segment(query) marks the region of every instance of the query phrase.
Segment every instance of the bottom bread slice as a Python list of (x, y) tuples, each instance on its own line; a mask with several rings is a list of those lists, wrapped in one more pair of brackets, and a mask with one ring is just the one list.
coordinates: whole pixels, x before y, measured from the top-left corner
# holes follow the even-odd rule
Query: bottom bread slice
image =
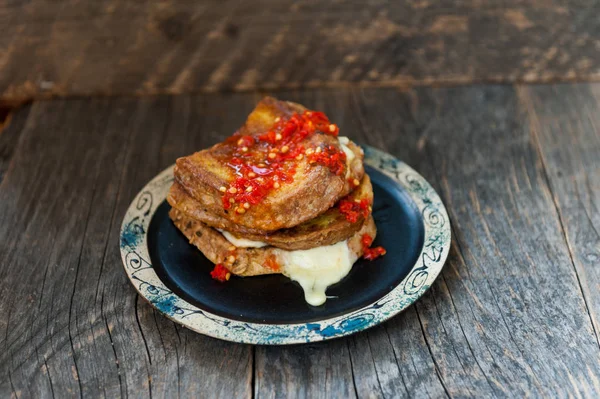
[[(246, 248), (236, 247), (232, 244), (218, 231), (195, 219), (179, 210), (172, 208), (169, 215), (179, 230), (184, 234), (191, 244), (195, 246), (212, 262), (216, 264), (220, 263), (232, 273), (241, 276), (251, 276), (280, 273), (285, 274), (282, 265), (284, 264), (283, 257), (287, 251), (270, 246), (258, 248)], [(367, 234), (374, 239), (376, 235), (376, 227), (373, 219), (370, 214), (363, 224), (360, 230), (350, 237), (347, 242), (350, 253), (357, 259), (363, 255), (362, 239), (363, 235)]]

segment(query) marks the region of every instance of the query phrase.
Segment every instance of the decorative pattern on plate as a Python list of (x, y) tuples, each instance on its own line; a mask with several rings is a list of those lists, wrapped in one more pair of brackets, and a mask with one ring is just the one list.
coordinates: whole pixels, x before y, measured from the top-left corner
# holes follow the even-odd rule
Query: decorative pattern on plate
[(440, 272), (448, 255), (451, 239), (450, 224), (446, 210), (438, 195), (425, 179), (407, 165), (390, 155), (370, 147), (365, 147), (365, 163), (379, 170), (393, 179), (407, 192), (423, 216), (424, 230), (424, 244), (417, 262), (403, 281), (389, 293), (374, 303), (345, 315), (309, 323), (297, 324), (263, 324), (242, 322), (221, 317), (200, 309), (179, 297), (163, 284), (152, 267), (147, 245), (147, 231), (153, 214), (165, 198), (173, 181), (172, 166), (165, 170), (148, 183), (132, 202), (123, 220), (120, 237), (120, 250), (126, 273), (140, 295), (147, 300), (158, 310), (181, 325), (203, 334), (222, 339), (249, 344), (292, 344), (319, 341), (343, 336), (372, 327), (394, 316), (416, 301), (431, 285)]

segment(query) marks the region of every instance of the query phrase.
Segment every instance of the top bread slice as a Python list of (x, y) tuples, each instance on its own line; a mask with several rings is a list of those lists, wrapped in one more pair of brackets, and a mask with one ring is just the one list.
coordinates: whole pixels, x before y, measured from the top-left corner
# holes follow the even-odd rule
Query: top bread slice
[(330, 209), (315, 218), (290, 228), (278, 230), (274, 232), (267, 232), (245, 228), (240, 230), (238, 226), (221, 217), (205, 212), (202, 206), (185, 192), (181, 185), (174, 183), (169, 192), (167, 200), (171, 206), (186, 215), (213, 228), (231, 233), (234, 237), (257, 241), (282, 249), (291, 250), (309, 249), (319, 246), (330, 245), (348, 238), (361, 228), (365, 217), (358, 213), (355, 221), (349, 221), (340, 210), (340, 204), (345, 201), (350, 202), (365, 200), (368, 205), (373, 203), (373, 192), (369, 176), (365, 174), (359, 186), (341, 201)]
[[(292, 227), (322, 214), (340, 199), (350, 193), (354, 187), (352, 182), (361, 180), (364, 173), (362, 151), (354, 145), (356, 152), (346, 165), (343, 173), (335, 174), (325, 165), (309, 162), (307, 155), (297, 161), (292, 182), (287, 182), (271, 192), (258, 203), (246, 208), (240, 214), (231, 208), (227, 210), (223, 204), (223, 190), (231, 185), (236, 178), (236, 170), (222, 160), (231, 148), (231, 141), (226, 141), (207, 149), (177, 160), (174, 174), (177, 181), (191, 197), (198, 201), (207, 212), (241, 226), (256, 230), (271, 231)], [(302, 105), (266, 97), (260, 102), (234, 137), (257, 137), (269, 131), (279, 121), (307, 111)], [(313, 135), (307, 137), (299, 144), (304, 148), (319, 151), (327, 147), (342, 150), (342, 146), (337, 137), (317, 130)]]

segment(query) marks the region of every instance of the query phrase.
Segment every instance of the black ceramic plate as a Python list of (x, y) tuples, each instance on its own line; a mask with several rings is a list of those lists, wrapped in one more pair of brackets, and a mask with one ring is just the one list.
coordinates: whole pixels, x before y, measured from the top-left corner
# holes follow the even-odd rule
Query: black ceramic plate
[(327, 293), (330, 297), (323, 306), (316, 307), (306, 304), (301, 286), (282, 275), (267, 275), (248, 278), (234, 277), (225, 284), (220, 283), (211, 278), (210, 272), (215, 266), (198, 249), (191, 245), (168, 217), (170, 207), (166, 201), (159, 206), (151, 221), (148, 233), (148, 245), (151, 261), (159, 277), (168, 288), (190, 303), (222, 317), (255, 323), (302, 323), (338, 316), (361, 308), (385, 296), (407, 275), (416, 261), (423, 245), (424, 230), (420, 213), (408, 195), (389, 177), (371, 167), (367, 167), (366, 171), (371, 178), (374, 191), (373, 213), (378, 232), (374, 245), (382, 245), (387, 251), (387, 255), (374, 261), (358, 260), (348, 275), (340, 282), (328, 288)]
[(439, 272), (447, 255), (450, 241), (450, 231), (446, 213), (438, 197), (424, 179), (406, 165), (385, 154), (367, 147), (365, 157), (366, 171), (372, 180), (374, 192), (373, 214), (378, 231), (374, 245), (382, 245), (387, 251), (386, 255), (373, 261), (359, 260), (345, 279), (327, 289), (328, 301), (318, 308), (306, 304), (301, 286), (281, 275), (269, 275), (243, 278), (234, 276), (225, 284), (211, 279), (210, 272), (215, 266), (180, 233), (168, 216), (169, 206), (164, 199), (173, 178), (169, 169), (158, 176), (137, 197), (124, 220), (121, 237), (121, 248), (126, 270), (140, 293), (162, 312), (197, 331), (221, 338), (242, 342), (261, 343), (285, 343), (306, 342), (343, 335), (372, 326), (398, 312), (420, 296)]

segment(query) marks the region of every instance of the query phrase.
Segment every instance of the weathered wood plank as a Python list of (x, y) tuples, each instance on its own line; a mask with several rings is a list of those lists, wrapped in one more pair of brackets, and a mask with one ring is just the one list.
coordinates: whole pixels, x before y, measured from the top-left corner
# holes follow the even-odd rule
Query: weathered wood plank
[(0, 97), (11, 101), (57, 95), (189, 93), (199, 91), (273, 89), (307, 87), (342, 87), (350, 84), (367, 85), (460, 84), (478, 82), (538, 82), (600, 79), (600, 22), (597, 17), (598, 2), (593, 0), (563, 2), (506, 0), (501, 5), (471, 0), (447, 2), (406, 1), (402, 2), (360, 1), (287, 1), (265, 0), (250, 3), (231, 0), (203, 2), (155, 1), (115, 1), (95, 2), (34, 0), (29, 2), (14, 2), (0, 6), (0, 23), (4, 28), (0, 40)]
[(289, 347), (276, 347), (260, 346), (256, 347), (255, 372), (255, 388), (254, 393), (257, 398), (325, 398), (338, 397), (351, 398), (356, 397), (352, 377), (352, 370), (350, 358), (345, 340), (336, 340), (328, 343), (297, 345)]
[(539, 149), (555, 203), (578, 276), (578, 280), (586, 300), (589, 313), (595, 327), (596, 337), (600, 346), (600, 148), (600, 85), (562, 85), (558, 86), (521, 87), (519, 91), (521, 101), (530, 114), (531, 128), (535, 142)]
[[(438, 187), (449, 209), (455, 235), (455, 241), (450, 259), (439, 281), (416, 306), (426, 340), (447, 390), (452, 396), (471, 395), (483, 391), (495, 396), (548, 395), (565, 395), (570, 392), (578, 392), (584, 396), (597, 395), (600, 352), (564, 238), (560, 221), (548, 188), (541, 160), (532, 140), (527, 118), (513, 90), (507, 87), (417, 90), (404, 95), (392, 93), (386, 96), (382, 90), (364, 91), (359, 100), (364, 110), (362, 120), (369, 124), (367, 131), (382, 132), (370, 136), (373, 142), (409, 160)], [(403, 117), (404, 134), (411, 135), (416, 148), (378, 139), (388, 129), (379, 121)], [(398, 108), (411, 110), (408, 115), (397, 112)], [(403, 334), (388, 327), (389, 334)]]
[(79, 100), (36, 103), (32, 109), (0, 191), (0, 241), (2, 246), (0, 268), (1, 317), (0, 396), (44, 397), (101, 396), (199, 396), (207, 392), (224, 397), (246, 397), (251, 396), (252, 352), (250, 347), (218, 341), (188, 331), (157, 315), (133, 290), (123, 271), (117, 245), (121, 217), (135, 194), (144, 183), (165, 166), (160, 157), (161, 145), (178, 125), (172, 121), (186, 121), (186, 116), (171, 107), (171, 98), (163, 97), (158, 99)]
[[(123, 272), (116, 242), (122, 215), (140, 186), (177, 157), (219, 141), (239, 125), (258, 97), (254, 94), (225, 94), (146, 98), (84, 99), (40, 102), (15, 114), (18, 140), (10, 145), (10, 165), (0, 186), (0, 370), (0, 396), (45, 397), (81, 396), (142, 396), (300, 397), (436, 397), (451, 396), (499, 397), (516, 396), (600, 395), (600, 349), (592, 326), (597, 309), (595, 262), (585, 263), (585, 256), (596, 251), (591, 228), (597, 228), (596, 143), (597, 86), (534, 88), (517, 93), (511, 87), (478, 87), (400, 91), (393, 89), (349, 89), (281, 92), (279, 96), (325, 110), (349, 137), (385, 149), (411, 164), (431, 181), (447, 203), (455, 238), (447, 266), (433, 288), (414, 306), (387, 323), (362, 334), (325, 343), (286, 347), (252, 347), (213, 340), (172, 324), (138, 297)], [(585, 209), (571, 201), (576, 186)], [(577, 145), (567, 146), (567, 134)], [(562, 95), (569, 106), (556, 102)], [(588, 223), (583, 218), (586, 210), (591, 215)]]

